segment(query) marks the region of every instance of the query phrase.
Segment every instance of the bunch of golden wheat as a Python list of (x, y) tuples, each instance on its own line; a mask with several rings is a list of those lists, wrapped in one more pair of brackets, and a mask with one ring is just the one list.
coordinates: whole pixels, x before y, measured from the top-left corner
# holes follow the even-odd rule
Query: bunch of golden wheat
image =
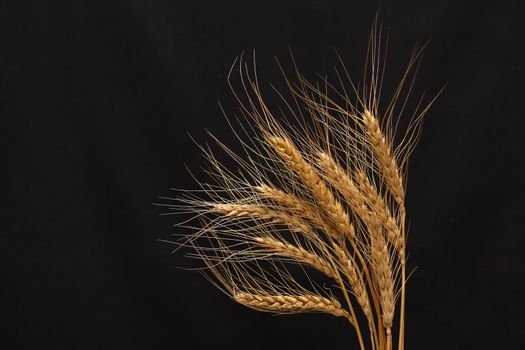
[[(343, 65), (341, 73), (336, 69), (336, 84), (321, 76), (316, 84), (308, 80), (295, 68), (293, 80), (285, 76), (287, 96), (276, 89), (285, 106), (273, 112), (263, 98), (254, 66), (241, 59), (237, 64), (241, 89), (232, 88), (245, 122), (231, 128), (240, 141), (244, 154), (239, 155), (217, 140), (218, 145), (235, 163), (235, 172), (218, 160), (209, 147), (202, 147), (213, 182), (200, 184), (201, 190), (185, 192), (174, 209), (193, 213), (198, 225), (185, 221), (182, 225), (196, 230), (181, 243), (196, 249), (194, 256), (204, 261), (211, 281), (237, 302), (257, 310), (276, 313), (322, 312), (346, 318), (355, 330), (361, 349), (392, 349), (394, 333), (397, 333), (398, 350), (404, 348), (404, 324), (406, 265), (405, 193), (407, 161), (420, 135), (422, 119), (432, 101), (424, 106), (419, 102), (405, 125), (403, 135), (396, 135), (397, 125), (406, 109), (422, 50), (414, 50), (405, 71), (387, 104), (380, 104), (384, 54), (381, 43), (381, 30), (375, 26), (370, 38), (365, 70), (365, 83), (359, 87), (353, 83)], [(314, 279), (330, 279), (332, 288), (321, 287)]]

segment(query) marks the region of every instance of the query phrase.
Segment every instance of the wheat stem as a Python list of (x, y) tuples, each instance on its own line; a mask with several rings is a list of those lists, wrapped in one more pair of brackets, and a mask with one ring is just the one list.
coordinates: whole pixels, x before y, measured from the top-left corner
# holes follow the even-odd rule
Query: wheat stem
[[(401, 294), (400, 299), (401, 297), (400, 313), (399, 317), (400, 321), (399, 331), (398, 350), (404, 350), (404, 338), (405, 326), (406, 290), (406, 267), (404, 263), (401, 267)], [(401, 228), (402, 236), (405, 237), (405, 220), (406, 212), (404, 206), (400, 208), (401, 212)], [(405, 249), (405, 241), (403, 238), (403, 249)]]
[[(362, 266), (369, 292), (372, 297), (372, 299), (375, 311), (378, 316), (377, 321), (377, 331), (379, 336), (376, 337), (378, 341), (378, 349), (383, 348), (381, 347), (384, 331), (384, 329), (379, 316), (381, 312), (381, 306), (380, 308), (379, 298), (376, 292), (373, 284), (373, 280), (365, 260), (363, 257), (361, 252), (356, 245), (355, 241), (350, 241), (353, 250), (361, 265)], [(373, 324), (375, 330), (376, 328), (374, 321)], [(373, 320), (373, 315), (371, 314), (371, 318), (373, 322)]]

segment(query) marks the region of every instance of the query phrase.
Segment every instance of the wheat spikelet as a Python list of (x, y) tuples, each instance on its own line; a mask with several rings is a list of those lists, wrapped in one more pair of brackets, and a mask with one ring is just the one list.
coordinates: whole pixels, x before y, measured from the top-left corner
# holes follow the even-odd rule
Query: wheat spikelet
[(309, 188), (325, 214), (334, 226), (335, 232), (342, 236), (346, 235), (351, 239), (355, 239), (355, 233), (349, 219), (348, 215), (341, 204), (336, 198), (310, 164), (304, 160), (300, 153), (290, 140), (284, 137), (276, 136), (271, 136), (266, 139), (270, 144), (283, 159), (296, 173)]
[(342, 308), (341, 304), (334, 298), (331, 299), (316, 295), (281, 295), (255, 294), (243, 292), (238, 292), (234, 294), (234, 299), (240, 303), (260, 311), (280, 313), (316, 312), (322, 312), (331, 314), (340, 317), (349, 317), (348, 312)]

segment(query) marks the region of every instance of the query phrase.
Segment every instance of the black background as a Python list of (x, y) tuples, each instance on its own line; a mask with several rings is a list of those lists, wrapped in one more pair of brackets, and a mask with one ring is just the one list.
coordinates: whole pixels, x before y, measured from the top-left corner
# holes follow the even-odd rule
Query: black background
[(304, 73), (328, 72), (337, 61), (331, 47), (336, 47), (351, 69), (362, 69), (369, 28), (377, 9), (384, 26), (391, 31), (388, 71), (398, 78), (415, 43), (431, 39), (419, 77), (418, 91), (436, 92), (447, 82), (448, 87), (429, 113), (421, 142), (411, 162), (407, 205), (410, 219), (410, 266), (416, 269), (408, 285), (407, 349), (484, 349), (517, 348), (524, 335), (523, 322), (524, 180), (524, 6), (522, 2), (438, 1), (174, 1), (15, 1), (0, 4), (1, 136), (2, 232), (0, 338), (6, 349), (357, 349), (354, 334), (343, 320), (323, 315), (271, 316), (237, 306), (196, 273), (175, 268), (187, 260), (157, 240), (172, 235), (175, 217), (159, 217), (161, 209), (152, 205), (158, 195), (171, 195), (169, 187), (191, 188), (195, 187), (183, 164), (197, 171), (202, 159), (187, 133), (205, 142), (205, 127), (235, 147), (217, 104), (219, 98), (227, 110), (236, 111), (224, 79), (232, 62), (241, 52), (256, 49), (261, 80), (280, 81), (272, 56), (286, 59), (288, 46), (292, 47)]

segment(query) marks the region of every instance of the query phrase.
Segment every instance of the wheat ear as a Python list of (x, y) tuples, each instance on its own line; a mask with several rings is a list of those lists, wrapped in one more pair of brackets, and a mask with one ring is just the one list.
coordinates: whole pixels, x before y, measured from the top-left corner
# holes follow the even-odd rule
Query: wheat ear
[(390, 142), (385, 136), (381, 130), (378, 119), (366, 108), (363, 114), (363, 122), (364, 128), (372, 149), (373, 153), (377, 159), (382, 178), (385, 183), (398, 204), (403, 206), (404, 200), (404, 189), (403, 180), (398, 169), (397, 162), (392, 152), (392, 148)]
[(337, 277), (336, 273), (332, 265), (320, 256), (301, 247), (267, 236), (263, 237), (255, 237), (254, 241), (259, 245), (266, 248), (268, 252), (297, 261), (297, 262), (308, 265), (322, 272), (327, 276), (336, 279)]
[(385, 199), (380, 195), (377, 189), (370, 181), (366, 173), (362, 171), (358, 171), (355, 176), (359, 187), (364, 196), (366, 201), (370, 207), (371, 211), (375, 213), (373, 217), (375, 226), (376, 225), (382, 226), (384, 229), (389, 242), (394, 246), (399, 256), (399, 259), (403, 265), (405, 262), (404, 239), (397, 221), (392, 214), (390, 208), (387, 204)]
[(263, 220), (267, 220), (272, 223), (286, 225), (293, 231), (305, 233), (312, 233), (311, 227), (302, 219), (282, 211), (274, 210), (260, 205), (250, 204), (224, 203), (214, 203), (212, 206), (212, 211), (223, 215), (227, 217), (247, 218)]
[(234, 294), (234, 299), (238, 302), (249, 307), (260, 311), (280, 313), (318, 312), (322, 312), (331, 314), (335, 316), (350, 318), (348, 312), (342, 308), (341, 304), (334, 298), (327, 298), (316, 295), (281, 295), (259, 294), (255, 294), (244, 292), (238, 292)]
[(295, 172), (309, 189), (323, 211), (334, 226), (335, 233), (340, 234), (338, 238), (346, 236), (351, 239), (355, 239), (355, 234), (348, 215), (339, 201), (335, 197), (315, 170), (315, 168), (308, 163), (289, 139), (279, 136), (269, 136), (267, 139), (268, 142), (283, 159)]
[(348, 204), (353, 211), (355, 213), (367, 224), (369, 224), (371, 219), (371, 215), (366, 205), (365, 198), (348, 173), (340, 167), (332, 157), (323, 152), (319, 152), (318, 156), (320, 165), (320, 167), (324, 173), (327, 180), (341, 193)]
[(329, 237), (338, 238), (339, 234), (333, 230), (332, 226), (327, 222), (314, 206), (311, 205), (308, 201), (297, 196), (291, 193), (288, 193), (271, 186), (265, 184), (255, 187), (255, 188), (262, 198), (268, 199), (282, 207), (283, 209), (309, 221), (314, 226), (322, 232), (327, 233)]

